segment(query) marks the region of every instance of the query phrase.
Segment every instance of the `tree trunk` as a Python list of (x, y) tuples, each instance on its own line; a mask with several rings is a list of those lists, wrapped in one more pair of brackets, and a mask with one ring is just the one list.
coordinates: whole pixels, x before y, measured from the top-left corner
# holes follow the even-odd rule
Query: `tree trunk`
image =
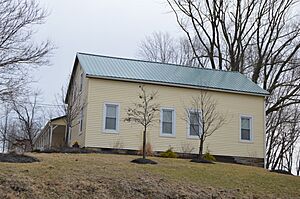
[(68, 147), (69, 136), (70, 132), (69, 133), (70, 129), (70, 126), (68, 122), (67, 121), (66, 130), (65, 143), (65, 147)]
[(34, 144), (33, 139), (31, 135), (31, 133), (29, 133), (30, 132), (32, 131), (28, 131), (28, 132), (29, 143), (30, 147), (29, 145), (30, 149), (28, 150), (33, 151), (34, 147)]
[(145, 127), (143, 134), (143, 159), (146, 159), (146, 129)]
[(200, 143), (199, 150), (198, 159), (202, 159), (203, 157), (203, 144), (204, 142), (203, 137), (202, 135), (200, 139)]
[(8, 114), (6, 111), (5, 121), (4, 132), (3, 139), (2, 152), (4, 153), (5, 152), (5, 148), (7, 136), (8, 121)]
[(6, 142), (6, 138), (4, 138), (2, 148), (2, 153), (6, 152), (5, 151)]

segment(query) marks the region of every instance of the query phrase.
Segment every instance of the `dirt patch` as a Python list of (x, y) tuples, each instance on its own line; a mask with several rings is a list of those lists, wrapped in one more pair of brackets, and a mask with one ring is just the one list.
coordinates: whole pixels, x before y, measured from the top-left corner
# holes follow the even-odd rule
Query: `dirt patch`
[[(125, 178), (121, 178), (117, 179), (109, 177), (94, 178), (88, 179), (79, 179), (72, 181), (63, 182), (55, 181), (42, 181), (37, 184), (27, 179), (27, 182), (23, 179), (8, 179), (0, 181), (0, 198), (29, 198), (33, 199), (38, 198), (69, 198), (78, 199), (82, 198), (109, 199), (117, 199), (124, 198), (133, 199), (137, 198), (144, 199), (154, 198), (159, 199), (206, 199), (239, 198), (240, 194), (238, 190), (220, 189), (216, 189), (212, 187), (205, 188), (188, 184), (170, 183), (167, 179), (147, 174), (146, 175), (142, 175), (133, 181)], [(246, 195), (248, 197), (252, 196)]]
[(12, 153), (8, 153), (6, 154), (0, 153), (0, 162), (17, 163), (28, 163), (39, 162), (39, 160), (37, 158), (25, 155), (21, 155)]
[(21, 197), (26, 198), (36, 198), (35, 195), (34, 193), (33, 195), (33, 189), (32, 189), (30, 180), (26, 178), (20, 177), (13, 175), (8, 178), (6, 177), (5, 179), (4, 177), (0, 175), (0, 198), (7, 199), (17, 198)]
[(164, 178), (156, 176), (150, 175), (145, 174), (134, 181), (130, 181), (126, 179), (120, 179), (114, 182), (109, 179), (107, 179), (103, 182), (116, 185), (113, 187), (107, 185), (109, 194), (107, 198), (119, 198), (120, 196), (124, 196), (124, 198), (151, 198), (166, 199), (164, 198), (173, 199), (181, 199), (185, 198), (194, 199), (228, 198), (235, 198), (239, 196), (238, 190), (221, 190), (213, 188), (204, 188), (202, 187), (179, 183), (172, 183)]

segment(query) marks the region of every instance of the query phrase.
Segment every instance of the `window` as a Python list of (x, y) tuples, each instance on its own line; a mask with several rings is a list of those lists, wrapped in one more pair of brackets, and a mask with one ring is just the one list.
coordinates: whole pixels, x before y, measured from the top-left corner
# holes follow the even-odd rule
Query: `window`
[(198, 136), (202, 133), (201, 130), (200, 121), (200, 117), (201, 117), (199, 112), (197, 111), (190, 110), (189, 113), (189, 120), (188, 133), (188, 137), (197, 137), (198, 139)]
[(240, 137), (241, 141), (252, 141), (252, 117), (250, 116), (241, 116), (240, 123)]
[(82, 91), (83, 87), (83, 85), (84, 73), (81, 73), (80, 80), (80, 91)]
[(104, 117), (104, 131), (107, 132), (111, 132), (116, 133), (118, 131), (119, 121), (119, 106), (118, 104), (110, 103), (106, 103), (104, 109), (105, 116)]
[(83, 107), (80, 112), (79, 126), (79, 132), (80, 134), (83, 130)]
[(161, 111), (161, 135), (164, 136), (175, 136), (175, 110), (170, 108), (162, 108)]

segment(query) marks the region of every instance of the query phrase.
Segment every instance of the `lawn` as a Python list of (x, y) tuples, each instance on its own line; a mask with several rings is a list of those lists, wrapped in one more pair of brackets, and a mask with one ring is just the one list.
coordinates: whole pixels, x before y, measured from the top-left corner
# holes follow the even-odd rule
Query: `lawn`
[(156, 165), (138, 165), (129, 162), (136, 156), (101, 154), (28, 154), (41, 160), (41, 162), (31, 163), (0, 163), (0, 198), (102, 198), (206, 198), (300, 198), (300, 177), (282, 175), (282, 174), (271, 173), (261, 168), (250, 167), (246, 166), (221, 163), (211, 165), (192, 163), (187, 160), (177, 159), (151, 158), (159, 163)]

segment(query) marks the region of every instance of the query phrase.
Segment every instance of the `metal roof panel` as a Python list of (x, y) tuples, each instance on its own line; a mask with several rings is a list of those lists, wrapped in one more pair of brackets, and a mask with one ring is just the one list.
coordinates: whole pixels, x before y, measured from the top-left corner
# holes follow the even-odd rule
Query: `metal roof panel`
[(238, 72), (215, 70), (169, 64), (121, 58), (112, 57), (82, 53), (77, 53), (77, 57), (86, 74), (95, 77), (116, 78), (132, 80), (139, 80), (159, 83), (159, 82), (177, 85), (187, 85), (202, 88), (208, 88), (226, 91), (234, 91), (251, 94), (268, 95), (269, 93), (250, 80), (245, 76)]

